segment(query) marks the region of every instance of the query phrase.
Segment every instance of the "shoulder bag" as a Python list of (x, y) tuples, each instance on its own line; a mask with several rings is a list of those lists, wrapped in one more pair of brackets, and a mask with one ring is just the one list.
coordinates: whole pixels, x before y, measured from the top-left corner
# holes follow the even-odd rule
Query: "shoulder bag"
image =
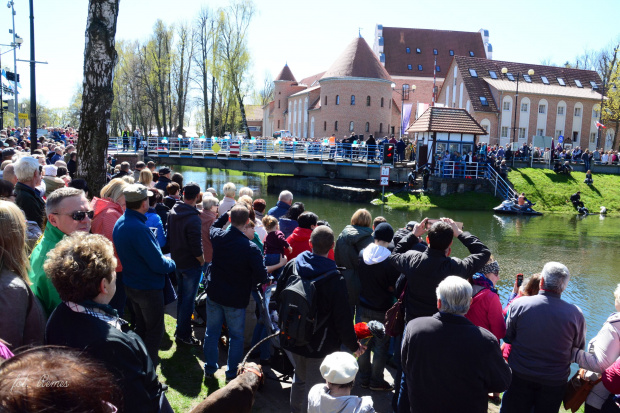
[(601, 379), (594, 381), (586, 380), (584, 377), (585, 369), (580, 369), (570, 380), (567, 384), (566, 390), (563, 401), (564, 408), (573, 412), (574, 413), (578, 410), (585, 401), (588, 395), (595, 385), (599, 383)]
[(403, 334), (405, 326), (403, 301), (405, 294), (407, 290), (407, 282), (405, 282), (404, 288), (399, 298), (395, 304), (386, 312), (385, 319), (385, 333), (392, 337), (396, 337)]

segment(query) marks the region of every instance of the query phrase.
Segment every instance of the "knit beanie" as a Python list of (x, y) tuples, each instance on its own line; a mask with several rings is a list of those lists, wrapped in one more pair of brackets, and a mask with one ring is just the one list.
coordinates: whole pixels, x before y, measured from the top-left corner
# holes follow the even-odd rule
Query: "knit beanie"
[(380, 224), (375, 228), (374, 233), (374, 239), (387, 242), (391, 242), (394, 235), (394, 231), (390, 224), (385, 222)]

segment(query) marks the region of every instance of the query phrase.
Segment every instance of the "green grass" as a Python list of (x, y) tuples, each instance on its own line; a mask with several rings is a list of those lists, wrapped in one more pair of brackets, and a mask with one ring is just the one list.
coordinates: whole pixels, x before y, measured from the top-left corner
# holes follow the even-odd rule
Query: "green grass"
[(157, 371), (160, 381), (168, 385), (169, 389), (166, 395), (175, 412), (188, 412), (211, 393), (219, 388), (224, 386), (225, 382), (223, 377), (205, 383), (203, 372), (203, 347), (182, 345), (178, 350), (173, 338), (176, 324), (176, 319), (166, 314), (165, 319), (165, 327), (166, 331), (159, 350), (160, 362)]
[(583, 183), (585, 176), (585, 172), (574, 172), (570, 175), (558, 174), (548, 169), (521, 168), (512, 170), (507, 176), (517, 192), (525, 192), (528, 199), (537, 203), (535, 209), (542, 212), (566, 214), (574, 214), (575, 210), (570, 202), (567, 202), (570, 196), (577, 191), (581, 191), (581, 198), (587, 208), (592, 212), (598, 213), (600, 206), (606, 206), (609, 215), (620, 215), (620, 175), (593, 174), (593, 185), (587, 185)]
[[(404, 191), (396, 194), (386, 193), (387, 205), (395, 206), (428, 207), (438, 207), (450, 210), (488, 210), (498, 205), (501, 202), (494, 196), (487, 193), (467, 192), (442, 196), (419, 192), (413, 193), (409, 193)], [(381, 199), (373, 200), (373, 204), (382, 204)]]

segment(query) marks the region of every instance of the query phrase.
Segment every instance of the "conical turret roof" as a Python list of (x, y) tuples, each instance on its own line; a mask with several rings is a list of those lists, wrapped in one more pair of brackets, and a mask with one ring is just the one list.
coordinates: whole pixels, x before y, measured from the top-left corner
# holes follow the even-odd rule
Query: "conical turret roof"
[(390, 76), (366, 42), (361, 36), (352, 41), (324, 75), (322, 79), (330, 78), (349, 77), (370, 78), (392, 81)]
[(284, 67), (281, 71), (276, 78), (275, 81), (289, 81), (296, 82), (296, 80), (290, 69), (286, 63)]

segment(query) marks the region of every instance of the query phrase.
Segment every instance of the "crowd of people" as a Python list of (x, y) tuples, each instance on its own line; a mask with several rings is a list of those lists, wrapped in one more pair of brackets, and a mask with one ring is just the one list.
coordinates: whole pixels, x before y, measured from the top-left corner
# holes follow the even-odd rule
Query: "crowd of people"
[[(225, 184), (220, 195), (215, 188), (203, 188), (164, 166), (139, 161), (131, 171), (129, 163), (109, 164), (109, 183), (97, 194), (89, 194), (86, 185), (62, 170), (65, 156), (76, 149), (53, 140), (41, 142), (41, 153), (3, 152), (0, 211), (0, 359), (0, 406), (11, 411), (68, 411), (127, 412), (172, 412), (157, 372), (166, 305), (176, 303), (176, 352), (183, 352), (194, 346), (203, 347), (205, 380), (216, 386), (215, 375), (223, 367), (226, 382), (235, 379), (246, 350), (246, 314), (270, 300), (275, 311), (257, 321), (250, 347), (266, 338), (251, 357), (267, 367), (279, 349), (295, 367), (290, 394), (290, 412), (373, 412), (372, 392), (392, 392), (393, 412), (486, 412), (489, 400), (501, 403), (500, 412), (559, 412), (572, 362), (578, 363), (591, 381), (603, 376), (586, 401), (586, 412), (617, 412), (620, 387), (620, 333), (615, 312), (586, 348), (584, 316), (579, 308), (561, 298), (571, 278), (567, 266), (551, 261), (529, 278), (518, 275), (509, 301), (502, 305), (497, 288), (502, 262), (482, 241), (448, 218), (397, 223), (358, 208), (340, 234), (286, 190), (281, 192), (275, 206), (256, 196), (251, 188)], [(405, 326), (390, 336), (357, 337), (354, 322), (383, 323), (396, 301), (402, 302)], [(204, 336), (196, 335), (195, 299), (202, 288), (206, 292)], [(218, 365), (222, 334), (228, 343), (226, 367)], [(463, 245), (470, 253), (462, 259), (451, 256), (454, 241)], [(393, 384), (385, 373), (389, 361), (396, 366)], [(361, 398), (350, 394), (355, 384), (368, 393)], [(616, 308), (620, 310), (620, 284), (614, 293)], [(266, 336), (273, 327), (280, 332), (275, 341)], [(53, 385), (37, 387), (41, 374)]]

